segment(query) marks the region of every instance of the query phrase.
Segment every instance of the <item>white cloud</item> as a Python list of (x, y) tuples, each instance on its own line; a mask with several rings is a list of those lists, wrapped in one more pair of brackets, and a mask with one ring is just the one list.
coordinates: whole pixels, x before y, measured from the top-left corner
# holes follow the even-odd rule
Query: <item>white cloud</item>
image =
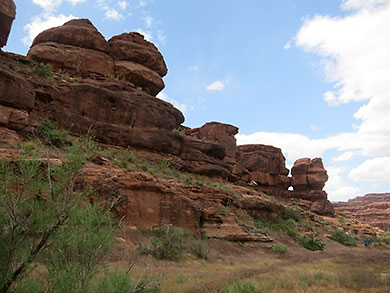
[(358, 182), (390, 182), (390, 157), (380, 157), (367, 160), (357, 167), (351, 170), (348, 176), (351, 179)]
[(157, 36), (158, 42), (162, 45), (166, 45), (166, 36), (162, 30), (158, 30), (157, 32)]
[(33, 3), (37, 5), (42, 7), (45, 11), (52, 11), (56, 8), (61, 5), (62, 1), (63, 0), (33, 0)]
[(127, 7), (127, 2), (125, 1), (118, 1), (117, 5), (123, 10), (125, 10)]
[(143, 18), (144, 22), (145, 22), (146, 27), (150, 28), (153, 24), (154, 20), (151, 16), (146, 16), (144, 17)]
[(73, 5), (75, 5), (79, 3), (83, 3), (87, 1), (85, 0), (66, 0), (69, 2)]
[(195, 66), (189, 66), (188, 69), (189, 71), (198, 72), (199, 69), (197, 65), (193, 65)]
[(355, 197), (361, 192), (359, 188), (350, 185), (344, 180), (342, 175), (347, 169), (345, 166), (341, 167), (336, 167), (330, 166), (327, 168), (327, 172), (330, 179), (326, 182), (325, 188), (328, 194), (329, 200), (334, 201), (347, 200), (347, 199)]
[(377, 8), (383, 5), (389, 5), (389, 0), (344, 0), (341, 6), (344, 10), (348, 10), (365, 9), (370, 9)]
[(207, 86), (206, 89), (209, 91), (222, 91), (225, 87), (225, 83), (219, 80), (216, 81)]
[(170, 103), (178, 109), (183, 112), (185, 112), (187, 109), (187, 105), (179, 102), (173, 99), (169, 98), (167, 94), (163, 91), (159, 93), (158, 93), (156, 97), (160, 99)]
[[(33, 3), (41, 7), (47, 12), (53, 12), (58, 7), (62, 4), (63, 0), (32, 0)], [(68, 2), (72, 4), (73, 5), (77, 5), (75, 4), (86, 2), (86, 0), (65, 0)]]
[[(267, 133), (261, 132), (246, 136), (242, 135), (237, 136), (239, 143), (260, 143), (271, 144), (282, 148), (290, 160), (302, 157), (322, 156), (325, 150), (335, 149), (345, 153), (332, 160), (338, 162), (358, 156), (380, 157), (375, 159), (369, 160), (350, 172), (350, 177), (359, 180), (381, 181), (385, 179), (383, 174), (389, 174), (389, 164), (382, 164), (377, 162), (387, 161), (390, 153), (390, 61), (388, 57), (390, 50), (390, 40), (388, 30), (390, 26), (390, 0), (347, 0), (342, 3), (341, 8), (350, 12), (341, 16), (335, 17), (316, 15), (305, 20), (301, 28), (294, 39), (296, 46), (319, 55), (322, 59), (320, 65), (328, 81), (333, 84), (333, 88), (324, 93), (324, 99), (331, 107), (356, 101), (364, 103), (353, 116), (358, 122), (351, 126), (355, 129), (348, 133), (343, 133), (319, 139), (313, 139), (299, 134), (285, 133)], [(341, 194), (341, 191), (354, 190), (347, 186), (340, 186), (339, 191), (332, 194)], [(364, 171), (363, 167), (373, 167), (371, 175)]]
[(108, 19), (114, 20), (118, 20), (118, 21), (123, 19), (123, 15), (120, 13), (115, 9), (112, 8), (107, 10), (106, 9), (105, 16)]
[(359, 188), (351, 186), (344, 186), (332, 191), (329, 191), (328, 194), (328, 199), (331, 201), (346, 201), (349, 199), (354, 198), (361, 195), (361, 191)]
[(356, 154), (356, 153), (352, 151), (349, 151), (345, 152), (339, 156), (338, 157), (332, 158), (332, 161), (337, 162), (346, 161), (352, 159)]
[(147, 41), (152, 42), (152, 32), (150, 31), (144, 31), (144, 30), (140, 28), (136, 30), (136, 31), (144, 36), (146, 40), (149, 40)]
[(52, 27), (59, 26), (72, 19), (75, 19), (76, 17), (72, 15), (66, 16), (62, 14), (57, 15), (45, 14), (44, 15), (40, 15), (33, 18), (31, 23), (27, 24), (24, 28), (28, 33), (28, 35), (22, 39), (23, 43), (28, 46), (32, 43), (33, 39), (41, 32)]
[(289, 41), (285, 44), (284, 49), (285, 50), (287, 50), (291, 48), (291, 42)]

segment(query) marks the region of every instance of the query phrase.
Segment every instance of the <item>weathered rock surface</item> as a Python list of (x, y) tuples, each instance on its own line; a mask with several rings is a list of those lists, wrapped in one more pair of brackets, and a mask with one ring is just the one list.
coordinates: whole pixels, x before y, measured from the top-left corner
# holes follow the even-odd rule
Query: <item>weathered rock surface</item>
[(379, 194), (367, 194), (362, 197), (358, 197), (351, 199), (346, 202), (333, 203), (335, 210), (340, 213), (350, 218), (353, 218), (380, 228), (386, 231), (390, 231), (390, 193), (381, 193)]
[(108, 76), (114, 76), (114, 63), (111, 57), (100, 51), (83, 48), (52, 42), (47, 42), (45, 43), (40, 43), (34, 46), (29, 50), (28, 55), (36, 61), (51, 64), (55, 70), (64, 69), (68, 69), (84, 73), (95, 73)]
[[(127, 225), (132, 226), (154, 227), (164, 225), (177, 225), (188, 229), (198, 234), (202, 231), (211, 237), (229, 240), (252, 241), (273, 241), (261, 234), (250, 235), (241, 228), (234, 219), (236, 215), (247, 217), (241, 208), (240, 201), (232, 196), (232, 194), (212, 187), (188, 185), (172, 180), (156, 178), (146, 173), (134, 172), (126, 172), (107, 163), (100, 165), (88, 163), (83, 170), (80, 184), (96, 191), (94, 196), (105, 199), (108, 204), (113, 203), (114, 210)], [(262, 198), (255, 198), (252, 204), (245, 204), (252, 210), (272, 210), (268, 203), (261, 205)], [(227, 209), (228, 213), (221, 213), (221, 209)], [(249, 199), (244, 199), (244, 204)]]
[(269, 191), (273, 190), (277, 192), (280, 191), (286, 191), (290, 185), (290, 180), (287, 176), (289, 171), (285, 166), (285, 158), (280, 149), (272, 146), (262, 145), (240, 145), (239, 149), (241, 153), (241, 165), (248, 170), (249, 174), (243, 177), (248, 181), (255, 181), (260, 187), (270, 187)]
[(54, 27), (44, 31), (39, 34), (34, 40), (31, 47), (42, 43), (53, 42), (66, 45), (70, 45), (75, 47), (101, 51), (105, 53), (109, 52), (109, 46), (105, 39), (101, 34), (88, 19), (74, 19), (67, 22), (63, 25), (58, 27)]
[(297, 160), (294, 164), (291, 171), (292, 179), (291, 183), (295, 191), (314, 190), (322, 190), (328, 178), (327, 172), (324, 168), (321, 158), (315, 158), (311, 160), (308, 158), (303, 158)]
[(216, 142), (221, 145), (225, 148), (226, 156), (224, 160), (232, 164), (236, 164), (237, 150), (236, 140), (234, 136), (238, 133), (238, 128), (232, 125), (215, 122), (209, 122), (199, 128), (192, 129), (188, 129), (185, 132), (186, 135), (193, 136), (201, 140)]
[(94, 73), (110, 76), (114, 76), (114, 60), (107, 54), (109, 47), (106, 41), (89, 20), (85, 19), (76, 19), (66, 22), (64, 25), (46, 30), (42, 32), (35, 38), (29, 51), (28, 56), (37, 61), (52, 64), (55, 69), (64, 69), (73, 70), (77, 72)]
[(16, 12), (16, 8), (15, 3), (11, 0), (0, 0), (0, 48), (6, 45), (10, 31), (11, 31), (12, 23), (15, 18)]
[(152, 96), (156, 96), (165, 86), (163, 81), (160, 76), (156, 72), (151, 70), (145, 66), (129, 61), (115, 61), (115, 70), (117, 78), (124, 78), (129, 81), (141, 88)]
[(293, 187), (294, 191), (290, 191), (285, 195), (288, 197), (301, 199), (300, 206), (306, 209), (309, 209), (318, 214), (325, 216), (333, 216), (335, 211), (333, 206), (327, 198), (327, 193), (322, 190), (328, 178), (327, 172), (324, 167), (321, 158), (315, 158), (311, 160), (310, 158), (303, 158), (297, 160), (291, 170), (292, 175), (291, 184)]
[(33, 108), (35, 99), (31, 83), (30, 85), (23, 76), (11, 69), (4, 63), (7, 62), (7, 58), (4, 58), (4, 62), (0, 68), (0, 104), (16, 108), (30, 111)]
[(110, 46), (110, 54), (115, 60), (122, 61), (131, 61), (143, 65), (156, 72), (162, 77), (167, 74), (167, 68), (163, 57), (154, 44), (151, 43), (145, 40), (143, 35), (136, 32), (130, 33), (124, 33), (120, 35), (112, 37), (108, 42)]

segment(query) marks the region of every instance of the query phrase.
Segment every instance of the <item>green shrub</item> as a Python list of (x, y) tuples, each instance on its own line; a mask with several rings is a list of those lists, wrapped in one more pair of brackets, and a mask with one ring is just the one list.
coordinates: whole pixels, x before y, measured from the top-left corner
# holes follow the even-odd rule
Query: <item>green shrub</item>
[[(99, 203), (90, 204), (86, 199), (89, 191), (79, 192), (74, 190), (76, 179), (79, 171), (85, 161), (85, 155), (77, 145), (71, 145), (65, 159), (61, 165), (53, 165), (49, 168), (38, 158), (10, 162), (5, 160), (0, 161), (0, 292), (7, 292), (11, 289), (16, 292), (87, 292), (92, 285), (91, 281), (102, 266), (104, 259), (112, 245), (112, 233), (117, 226), (110, 212), (103, 212)], [(39, 274), (35, 274), (35, 263), (40, 263)], [(42, 280), (36, 280), (43, 275)]]
[(98, 293), (104, 293), (108, 292), (112, 293), (133, 292), (141, 292), (150, 293), (159, 292), (159, 282), (154, 280), (141, 280), (134, 284), (131, 279), (127, 273), (123, 273), (118, 271), (119, 270), (114, 270), (114, 271), (106, 273), (103, 278), (100, 278), (97, 282), (96, 288), (92, 291)]
[(32, 71), (34, 72), (43, 78), (50, 82), (54, 80), (54, 75), (53, 71), (52, 66), (51, 64), (37, 63), (34, 62), (33, 64)]
[(40, 135), (46, 142), (54, 146), (58, 147), (64, 145), (67, 141), (68, 137), (68, 133), (69, 132), (56, 129), (56, 128), (53, 123), (47, 120), (40, 125), (37, 128)]
[(296, 222), (300, 222), (301, 220), (301, 216), (299, 212), (295, 209), (290, 208), (286, 208), (283, 212), (281, 216), (282, 219), (287, 220), (291, 219), (295, 221)]
[(280, 243), (276, 243), (278, 244), (275, 244), (272, 248), (273, 251), (278, 253), (285, 254), (283, 253), (287, 253), (289, 252), (289, 248), (285, 245)]
[(225, 286), (219, 291), (222, 293), (261, 293), (262, 291), (258, 289), (249, 281), (244, 281), (236, 280), (234, 283), (232, 288), (231, 289), (230, 291), (229, 286)]
[(321, 239), (317, 238), (315, 238), (313, 233), (310, 234), (302, 236), (297, 236), (296, 239), (299, 244), (305, 248), (309, 250), (315, 251), (324, 249), (325, 245)]
[(357, 245), (357, 243), (355, 239), (351, 236), (346, 234), (346, 232), (342, 230), (336, 229), (338, 230), (335, 230), (331, 238), (332, 240), (336, 241), (345, 246), (354, 247), (358, 246)]
[(139, 249), (141, 253), (148, 253), (157, 259), (172, 260), (177, 260), (183, 253), (186, 249), (186, 237), (188, 237), (188, 232), (178, 227), (172, 226), (164, 226), (160, 228), (153, 231), (154, 236), (150, 241), (150, 247), (140, 245)]

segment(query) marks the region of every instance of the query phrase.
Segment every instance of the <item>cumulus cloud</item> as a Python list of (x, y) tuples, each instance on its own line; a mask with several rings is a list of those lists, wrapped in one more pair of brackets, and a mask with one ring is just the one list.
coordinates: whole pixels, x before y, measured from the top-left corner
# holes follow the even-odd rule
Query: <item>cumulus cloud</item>
[(287, 50), (291, 48), (291, 42), (290, 41), (286, 43), (284, 47), (284, 50)]
[(117, 5), (123, 10), (125, 10), (127, 7), (127, 2), (125, 1), (118, 1)]
[(356, 187), (350, 185), (344, 180), (342, 175), (347, 169), (345, 166), (341, 167), (336, 167), (330, 166), (327, 168), (327, 172), (330, 179), (326, 182), (325, 188), (327, 191), (329, 200), (334, 201), (344, 201), (351, 198), (355, 197), (361, 193), (360, 189)]
[[(58, 7), (62, 4), (63, 0), (33, 0), (33, 3), (41, 7), (46, 11), (48, 12), (52, 12)], [(72, 4), (73, 5), (77, 5), (75, 4), (86, 2), (86, 0), (66, 0), (66, 2), (68, 2)]]
[(156, 97), (160, 99), (170, 103), (178, 109), (183, 112), (185, 112), (187, 109), (187, 105), (179, 102), (175, 100), (170, 98), (163, 90), (162, 92), (158, 93)]
[(44, 15), (40, 15), (33, 18), (31, 23), (25, 25), (24, 29), (27, 31), (28, 35), (22, 39), (23, 43), (28, 46), (32, 43), (33, 39), (41, 32), (52, 27), (59, 26), (72, 19), (78, 18), (72, 15), (66, 16), (62, 14), (57, 15), (45, 14)]
[[(329, 105), (334, 107), (351, 102), (360, 102), (364, 103), (353, 115), (357, 122), (352, 132), (338, 134), (318, 139), (313, 139), (299, 134), (285, 133), (267, 133), (261, 132), (249, 135), (241, 135), (237, 136), (239, 143), (260, 143), (271, 144), (282, 148), (290, 160), (306, 156), (321, 156), (325, 150), (336, 149), (345, 153), (333, 159), (334, 163), (348, 160), (355, 156), (367, 156), (375, 158), (367, 161), (349, 173), (350, 177), (360, 181), (375, 181), (386, 180), (390, 183), (390, 177), (382, 175), (389, 173), (390, 137), (390, 61), (388, 54), (390, 50), (390, 40), (388, 32), (390, 25), (390, 0), (347, 0), (342, 2), (341, 9), (351, 12), (342, 16), (335, 17), (318, 15), (306, 19), (294, 39), (296, 46), (321, 57), (320, 65), (329, 83), (333, 84), (333, 88), (324, 93), (324, 99)], [(358, 192), (351, 187), (340, 185), (337, 192), (332, 192), (333, 196), (340, 195), (344, 192), (350, 194)], [(387, 165), (382, 163), (386, 161)]]
[(341, 6), (344, 10), (348, 10), (365, 9), (370, 9), (379, 7), (383, 5), (389, 5), (389, 1), (387, 0), (344, 0)]
[(105, 13), (105, 17), (108, 19), (113, 20), (121, 20), (123, 19), (123, 15), (122, 14), (118, 12), (119, 11), (113, 8), (109, 9), (107, 9)]
[(347, 161), (351, 159), (355, 156), (355, 152), (351, 151), (346, 151), (348, 152), (345, 152), (339, 156), (334, 158), (332, 158), (332, 161), (336, 162)]
[(206, 89), (209, 91), (222, 91), (225, 87), (225, 83), (222, 81), (218, 80), (214, 82), (207, 86)]
[(390, 181), (390, 176), (389, 178), (390, 170), (390, 157), (386, 156), (385, 157), (381, 157), (370, 159), (365, 161), (357, 167), (351, 170), (348, 176), (351, 179), (358, 182), (386, 182)]

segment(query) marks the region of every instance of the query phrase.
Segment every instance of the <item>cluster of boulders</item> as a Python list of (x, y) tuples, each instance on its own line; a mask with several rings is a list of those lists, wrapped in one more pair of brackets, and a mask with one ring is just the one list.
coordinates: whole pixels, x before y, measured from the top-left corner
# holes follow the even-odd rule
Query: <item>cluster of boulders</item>
[[(91, 135), (103, 143), (144, 150), (170, 158), (178, 169), (201, 175), (218, 177), (236, 182), (244, 182), (254, 185), (270, 194), (300, 199), (311, 209), (322, 215), (332, 215), (334, 211), (323, 188), (328, 177), (320, 159), (299, 159), (292, 169), (292, 177), (288, 177), (289, 171), (285, 166), (285, 158), (279, 148), (263, 145), (249, 145), (237, 146), (235, 136), (238, 132), (238, 127), (216, 122), (210, 122), (199, 128), (191, 129), (181, 126), (184, 121), (184, 115), (170, 104), (154, 96), (165, 86), (161, 78), (168, 73), (163, 57), (156, 47), (138, 33), (127, 33), (111, 38), (108, 43), (88, 19), (78, 19), (67, 22), (62, 26), (49, 29), (39, 34), (34, 40), (27, 57), (4, 54), (0, 55), (0, 139), (17, 139), (19, 134), (28, 133), (45, 120), (52, 120), (56, 125), (79, 135)], [(38, 66), (36, 62), (50, 63), (57, 72), (51, 82), (33, 71), (34, 66)], [(7, 12), (9, 21), (14, 17), (14, 7), (5, 0), (0, 0), (1, 18)], [(248, 203), (251, 210), (255, 211), (252, 198)], [(9, 28), (2, 26), (2, 35)], [(208, 219), (207, 213), (199, 218)], [(74, 73), (75, 79), (69, 79)], [(292, 186), (294, 191), (287, 190)]]
[(52, 28), (41, 32), (34, 40), (28, 54), (34, 60), (51, 64), (55, 69), (59, 69), (75, 71), (79, 73), (93, 73), (113, 77), (121, 78), (133, 83), (135, 87), (144, 91), (153, 96), (157, 95), (164, 87), (164, 83), (162, 77), (166, 75), (167, 71), (165, 63), (161, 54), (153, 44), (145, 40), (141, 34), (137, 33), (126, 33), (113, 37), (107, 42), (101, 34), (88, 19), (74, 19), (61, 26)]
[[(334, 215), (334, 210), (332, 204), (328, 201), (326, 192), (322, 190), (328, 178), (327, 173), (323, 165), (321, 158), (310, 159), (308, 158), (298, 159), (294, 164), (291, 171), (292, 177), (289, 177), (289, 171), (285, 165), (285, 158), (282, 153), (281, 149), (271, 146), (258, 144), (237, 146), (234, 135), (238, 133), (238, 128), (231, 125), (215, 122), (210, 122), (199, 128), (185, 130), (186, 134), (202, 140), (216, 142), (224, 147), (226, 151), (226, 155), (223, 159), (230, 166), (231, 178), (234, 180), (242, 180), (252, 185), (256, 185), (262, 190), (270, 194), (292, 198), (300, 200), (300, 204), (307, 208), (321, 215)], [(288, 190), (291, 186), (294, 190)]]

